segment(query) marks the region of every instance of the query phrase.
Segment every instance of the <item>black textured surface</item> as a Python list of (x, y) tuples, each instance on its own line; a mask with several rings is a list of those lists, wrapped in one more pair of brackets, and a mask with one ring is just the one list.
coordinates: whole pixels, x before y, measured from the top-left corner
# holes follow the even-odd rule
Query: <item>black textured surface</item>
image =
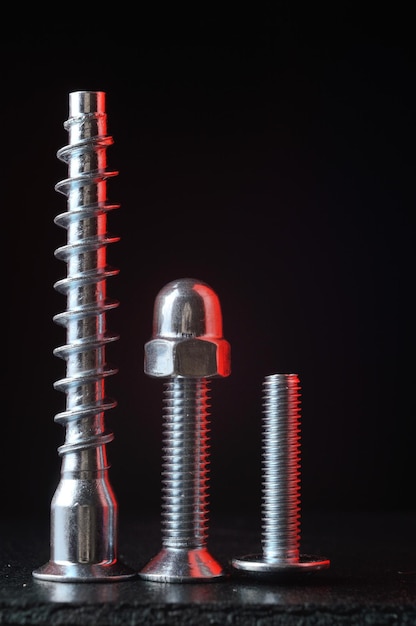
[[(171, 584), (151, 583), (137, 579), (116, 583), (48, 583), (34, 580), (30, 572), (49, 558), (49, 529), (47, 523), (20, 519), (1, 523), (1, 542), (0, 624), (105, 626), (128, 625), (164, 626), (195, 625), (201, 626), (221, 624), (233, 626), (284, 624), (289, 625), (353, 625), (416, 624), (416, 548), (414, 538), (416, 514), (333, 513), (302, 515), (302, 551), (331, 558), (331, 568), (288, 583), (256, 581), (231, 574), (226, 580), (203, 584)], [(225, 564), (233, 557), (259, 550), (260, 533), (254, 521), (250, 523), (242, 517), (212, 520), (208, 546), (213, 555)], [(139, 515), (136, 519), (120, 519), (120, 559), (139, 570), (161, 545), (158, 520), (141, 519)]]

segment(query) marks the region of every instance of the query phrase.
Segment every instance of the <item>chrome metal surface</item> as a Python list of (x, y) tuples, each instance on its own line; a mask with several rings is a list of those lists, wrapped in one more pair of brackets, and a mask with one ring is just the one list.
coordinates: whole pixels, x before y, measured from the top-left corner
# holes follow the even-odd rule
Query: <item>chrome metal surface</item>
[(262, 531), (262, 553), (233, 558), (230, 564), (237, 570), (259, 576), (277, 576), (284, 577), (303, 572), (320, 570), (329, 567), (330, 561), (324, 557), (300, 554), (300, 382), (297, 374), (274, 374), (265, 377), (263, 385), (263, 468)]
[(264, 554), (251, 554), (233, 559), (232, 564), (234, 567), (242, 572), (246, 572), (250, 574), (273, 578), (274, 579), (279, 578), (283, 580), (292, 576), (298, 576), (302, 573), (308, 573), (328, 568), (330, 564), (329, 560), (323, 557), (302, 554), (295, 562), (288, 562), (283, 559), (270, 560), (270, 562), (264, 558)]
[(222, 316), (220, 304), (217, 294), (206, 283), (189, 278), (169, 282), (156, 296), (154, 310), (152, 339), (145, 344), (144, 372), (151, 377), (175, 377), (180, 376), (194, 378), (227, 377), (230, 373), (230, 345), (222, 335)]
[(208, 529), (209, 401), (211, 378), (228, 376), (230, 372), (230, 346), (222, 335), (222, 321), (220, 304), (216, 294), (209, 286), (198, 280), (186, 278), (169, 283), (159, 293), (155, 301), (152, 340), (145, 345), (144, 371), (150, 376), (167, 377), (164, 392), (164, 427), (162, 505), (162, 550), (138, 573), (143, 579), (161, 582), (193, 582), (217, 580), (225, 575), (224, 569), (210, 554), (207, 548)]
[(106, 150), (114, 142), (107, 132), (107, 119), (105, 107), (105, 92), (78, 91), (69, 94), (69, 118), (64, 125), (69, 134), (69, 144), (57, 152), (58, 158), (68, 164), (69, 177), (56, 185), (56, 190), (67, 196), (67, 212), (55, 217), (55, 224), (67, 230), (67, 244), (55, 251), (55, 256), (67, 263), (67, 276), (53, 285), (55, 289), (67, 296), (67, 309), (54, 317), (55, 322), (66, 327), (67, 344), (56, 348), (54, 354), (66, 361), (66, 376), (55, 383), (55, 388), (66, 394), (66, 410), (55, 415), (55, 421), (66, 428), (65, 440), (58, 451), (62, 458), (61, 478), (51, 503), (51, 516), (50, 561), (32, 572), (37, 579), (67, 582), (79, 581), (119, 580), (136, 575), (134, 571), (117, 560), (118, 507), (114, 493), (109, 481), (106, 445), (113, 440), (113, 434), (105, 429), (104, 416), (106, 411), (116, 406), (116, 401), (105, 396), (105, 379), (118, 371), (106, 363), (105, 349), (107, 344), (116, 340), (119, 336), (106, 332), (106, 312), (119, 305), (117, 301), (108, 299), (106, 295), (106, 280), (119, 272), (106, 264), (106, 246), (120, 239), (108, 236), (106, 227), (107, 213), (119, 206), (107, 202), (107, 179), (119, 173), (106, 170)]

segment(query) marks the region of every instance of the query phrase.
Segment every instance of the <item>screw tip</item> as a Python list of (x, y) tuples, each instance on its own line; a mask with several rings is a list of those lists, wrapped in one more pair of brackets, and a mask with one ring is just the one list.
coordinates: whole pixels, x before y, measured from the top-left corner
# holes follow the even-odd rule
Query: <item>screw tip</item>
[(106, 109), (106, 94), (102, 91), (84, 91), (80, 90), (69, 93), (69, 109), (71, 117), (80, 114), (95, 113), (104, 114)]

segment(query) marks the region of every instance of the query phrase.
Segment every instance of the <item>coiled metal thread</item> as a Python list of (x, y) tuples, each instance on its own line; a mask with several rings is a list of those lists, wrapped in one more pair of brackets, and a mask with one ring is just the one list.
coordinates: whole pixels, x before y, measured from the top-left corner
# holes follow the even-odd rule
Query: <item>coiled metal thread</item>
[(205, 546), (207, 539), (208, 512), (209, 432), (209, 402), (210, 380), (200, 379), (174, 378), (164, 384), (164, 424), (162, 486), (162, 534), (163, 546), (171, 548), (199, 548)]
[[(70, 115), (64, 126), (69, 133), (69, 144), (58, 151), (57, 157), (68, 164), (69, 177), (56, 185), (55, 189), (68, 197), (68, 211), (57, 216), (54, 223), (67, 230), (67, 244), (55, 250), (55, 256), (67, 263), (67, 277), (54, 284), (55, 289), (67, 296), (67, 311), (54, 316), (55, 322), (67, 328), (67, 344), (53, 350), (55, 355), (66, 360), (67, 367), (66, 376), (55, 383), (54, 387), (66, 393), (66, 410), (55, 415), (55, 421), (65, 424), (67, 429), (65, 443), (58, 449), (61, 455), (78, 450), (86, 450), (103, 446), (113, 439), (112, 433), (106, 433), (103, 418), (104, 412), (116, 406), (116, 402), (105, 395), (105, 379), (118, 371), (106, 364), (105, 348), (108, 343), (118, 339), (118, 335), (108, 333), (106, 329), (106, 312), (118, 306), (119, 302), (106, 298), (106, 279), (119, 271), (106, 265), (106, 247), (120, 238), (107, 235), (107, 212), (120, 207), (107, 202), (107, 179), (119, 173), (106, 170), (106, 150), (114, 141), (107, 134), (107, 117), (105, 111), (105, 94), (101, 92), (75, 92), (70, 94)], [(105, 449), (101, 448), (101, 469), (106, 466)]]
[(263, 477), (262, 518), (262, 547), (265, 561), (279, 561), (296, 564), (299, 560), (300, 536), (300, 386), (300, 382), (297, 374), (275, 374), (265, 377), (263, 384)]
[(67, 277), (54, 284), (56, 290), (67, 295), (67, 309), (53, 318), (56, 322), (66, 327), (67, 343), (54, 350), (54, 354), (66, 361), (66, 376), (55, 382), (55, 388), (66, 393), (66, 410), (55, 415), (55, 421), (66, 427), (65, 442), (57, 450), (62, 457), (61, 478), (52, 500), (51, 515), (50, 560), (32, 573), (34, 577), (45, 580), (66, 582), (119, 580), (132, 577), (136, 573), (117, 559), (117, 502), (109, 480), (106, 446), (113, 438), (113, 434), (105, 430), (104, 415), (107, 410), (116, 406), (116, 402), (105, 395), (105, 379), (118, 371), (107, 365), (105, 351), (106, 345), (119, 337), (106, 331), (106, 312), (119, 305), (116, 300), (109, 300), (106, 295), (106, 279), (119, 272), (106, 264), (106, 247), (120, 238), (107, 236), (106, 226), (107, 212), (120, 206), (107, 203), (106, 180), (117, 173), (106, 170), (106, 151), (113, 139), (107, 135), (105, 107), (105, 94), (101, 92), (72, 92), (69, 101), (69, 118), (64, 125), (69, 133), (70, 143), (59, 151), (57, 157), (68, 164), (69, 177), (56, 185), (56, 190), (68, 197), (68, 211), (55, 217), (56, 224), (67, 229), (67, 243), (55, 251), (56, 257), (67, 263)]

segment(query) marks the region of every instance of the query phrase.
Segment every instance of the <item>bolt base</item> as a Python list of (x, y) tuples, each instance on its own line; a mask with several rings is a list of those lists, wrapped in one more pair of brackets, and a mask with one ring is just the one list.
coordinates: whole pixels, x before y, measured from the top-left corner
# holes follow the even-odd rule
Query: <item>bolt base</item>
[(205, 548), (188, 549), (180, 548), (163, 548), (139, 573), (140, 577), (146, 580), (160, 582), (205, 582), (214, 581), (225, 576), (225, 572), (222, 567), (208, 552)]
[(59, 582), (104, 582), (119, 581), (136, 576), (138, 574), (132, 569), (120, 562), (98, 563), (59, 563), (51, 561), (32, 572), (34, 579)]
[(280, 579), (286, 579), (292, 577), (297, 577), (303, 574), (309, 573), (329, 568), (330, 564), (330, 560), (324, 557), (309, 555), (300, 555), (298, 562), (287, 562), (283, 560), (266, 560), (264, 554), (252, 554), (232, 559), (231, 564), (234, 569), (242, 573), (261, 578)]

